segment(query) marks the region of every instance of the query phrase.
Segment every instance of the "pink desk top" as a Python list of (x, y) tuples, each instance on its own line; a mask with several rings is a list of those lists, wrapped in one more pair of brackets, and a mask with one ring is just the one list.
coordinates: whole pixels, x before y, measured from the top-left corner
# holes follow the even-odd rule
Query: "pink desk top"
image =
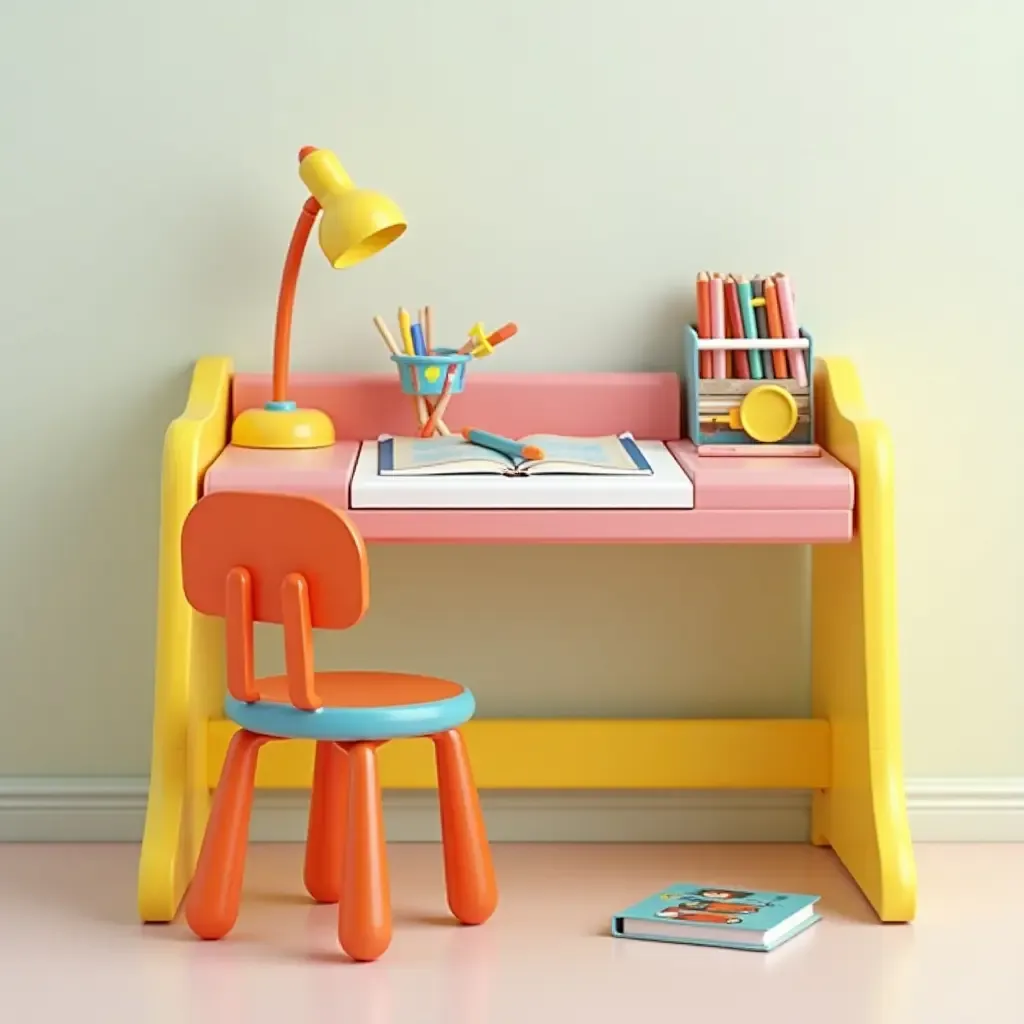
[(669, 441), (667, 445), (695, 484), (695, 509), (718, 510), (852, 510), (854, 506), (854, 478), (849, 469), (825, 452), (819, 457), (776, 458), (700, 457), (691, 440)]
[[(221, 490), (262, 490), (310, 495), (347, 511), (368, 541), (434, 543), (807, 543), (848, 541), (852, 536), (854, 481), (851, 472), (827, 454), (819, 458), (701, 458), (681, 434), (680, 381), (673, 373), (502, 374), (474, 372), (473, 383), (453, 399), (445, 418), (454, 429), (466, 424), (515, 437), (530, 433), (596, 435), (630, 431), (638, 439), (664, 440), (695, 486), (693, 510), (351, 510), (350, 487), (361, 440), (385, 433), (407, 435), (415, 431), (414, 404), (399, 391), (394, 374), (293, 374), (289, 395), (301, 406), (323, 409), (333, 420), (339, 443), (329, 449), (306, 451), (257, 451), (228, 447), (206, 472), (205, 493)], [(237, 374), (232, 381), (233, 414), (264, 403), (271, 393), (267, 374)]]
[(782, 459), (700, 458), (689, 441), (668, 441), (670, 450), (694, 482), (696, 506), (691, 510), (422, 510), (350, 510), (349, 489), (360, 442), (340, 441), (333, 448), (299, 452), (255, 451), (228, 446), (209, 469), (204, 482), (205, 494), (220, 490), (254, 490), (299, 493), (315, 497), (347, 510), (367, 541), (433, 543), (813, 543), (848, 541), (852, 534), (854, 488), (852, 473), (832, 457)]

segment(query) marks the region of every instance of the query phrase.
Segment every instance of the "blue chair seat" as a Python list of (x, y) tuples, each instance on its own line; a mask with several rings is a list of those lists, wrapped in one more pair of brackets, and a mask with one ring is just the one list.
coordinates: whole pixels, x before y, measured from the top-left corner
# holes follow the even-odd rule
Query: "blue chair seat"
[(398, 673), (354, 672), (316, 672), (315, 690), (324, 706), (311, 712), (295, 707), (288, 701), (288, 676), (263, 677), (256, 685), (263, 696), (259, 701), (248, 703), (227, 695), (224, 713), (238, 725), (252, 732), (282, 738), (297, 738), (328, 741), (382, 740), (433, 735), (459, 727), (471, 718), (475, 709), (475, 700), (471, 692), (455, 683), (433, 677)]

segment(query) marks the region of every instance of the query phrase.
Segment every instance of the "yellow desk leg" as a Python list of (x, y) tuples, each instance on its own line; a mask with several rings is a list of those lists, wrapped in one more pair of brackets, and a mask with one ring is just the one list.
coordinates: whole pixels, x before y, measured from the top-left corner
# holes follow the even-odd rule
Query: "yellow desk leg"
[(855, 535), (852, 543), (816, 546), (812, 558), (812, 653), (813, 715), (830, 721), (832, 741), (831, 787), (815, 793), (812, 810), (812, 841), (832, 846), (883, 922), (912, 921), (916, 907), (916, 873), (903, 788), (894, 569), (893, 476), (891, 441), (885, 425), (867, 416), (855, 368), (847, 359), (829, 358), (816, 361), (814, 387), (819, 443), (855, 473), (857, 489)]
[(154, 727), (150, 784), (138, 879), (139, 915), (144, 922), (166, 922), (173, 919), (192, 875), (209, 808), (207, 777), (207, 721), (219, 713), (223, 695), (220, 623), (193, 613), (182, 591), (179, 545), (183, 521), (198, 497), (204, 472), (227, 443), (231, 362), (222, 358), (203, 358), (196, 363), (185, 412), (171, 424), (165, 436), (162, 473)]

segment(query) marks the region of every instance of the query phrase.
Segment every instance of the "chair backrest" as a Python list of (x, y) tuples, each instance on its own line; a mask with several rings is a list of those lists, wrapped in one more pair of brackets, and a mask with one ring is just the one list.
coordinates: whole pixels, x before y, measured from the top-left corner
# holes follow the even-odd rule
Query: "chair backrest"
[(252, 638), (254, 621), (283, 624), (290, 699), (297, 706), (312, 710), (320, 706), (314, 684), (311, 628), (346, 629), (358, 623), (367, 610), (369, 597), (367, 556), (361, 536), (343, 513), (318, 500), (285, 494), (220, 492), (201, 498), (186, 517), (181, 537), (183, 585), (186, 598), (197, 612), (226, 619), (227, 688), (237, 699), (251, 701), (260, 699), (254, 679)]

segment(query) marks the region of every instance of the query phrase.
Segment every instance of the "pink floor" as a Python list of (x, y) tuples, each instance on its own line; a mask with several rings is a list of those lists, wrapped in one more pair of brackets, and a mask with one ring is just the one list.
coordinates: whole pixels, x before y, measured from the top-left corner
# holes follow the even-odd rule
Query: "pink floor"
[[(276, 1020), (348, 1022), (355, 1024), (529, 1024), (575, 1020), (818, 1021), (828, 1024), (901, 1024), (1022, 1020), (1020, 919), (1024, 918), (1024, 846), (924, 845), (917, 848), (920, 891), (919, 919), (912, 925), (880, 925), (830, 852), (804, 845), (597, 846), (503, 845), (495, 848), (502, 902), (494, 919), (479, 929), (459, 928), (446, 915), (439, 848), (397, 844), (390, 849), (396, 936), (389, 952), (375, 965), (353, 965), (342, 957), (335, 942), (335, 908), (310, 905), (301, 888), (301, 846), (268, 844), (251, 849), (241, 918), (235, 931), (220, 943), (200, 943), (180, 924), (144, 927), (135, 920), (136, 847), (104, 845), (0, 846), (0, 1020), (13, 1023), (73, 1020), (238, 1024)], [(681, 881), (822, 893), (823, 922), (769, 955), (615, 940), (606, 936), (611, 913), (669, 883)]]

